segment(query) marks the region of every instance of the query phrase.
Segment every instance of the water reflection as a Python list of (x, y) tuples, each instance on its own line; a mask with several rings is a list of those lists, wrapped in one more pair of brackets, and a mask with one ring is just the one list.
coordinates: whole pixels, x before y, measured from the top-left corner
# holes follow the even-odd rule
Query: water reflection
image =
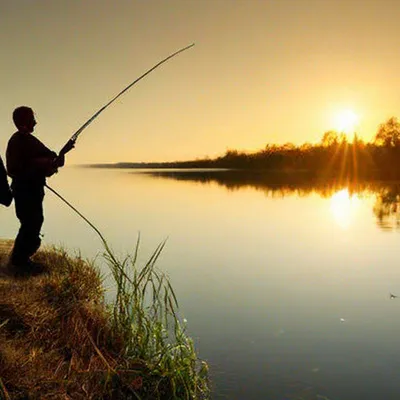
[(327, 179), (323, 180), (306, 174), (265, 173), (261, 171), (254, 171), (250, 172), (238, 170), (153, 170), (139, 172), (161, 178), (167, 178), (182, 181), (190, 181), (202, 184), (216, 184), (224, 187), (230, 191), (240, 190), (244, 188), (251, 188), (262, 191), (270, 198), (282, 198), (290, 196), (306, 197), (314, 193), (324, 198), (331, 198), (331, 211), (336, 223), (344, 229), (348, 228), (362, 198), (374, 197), (374, 204), (372, 210), (375, 216), (378, 227), (385, 231), (400, 230), (400, 184), (391, 182), (367, 181), (354, 181)]
[(357, 194), (350, 194), (347, 188), (338, 191), (332, 195), (330, 199), (331, 205), (331, 211), (335, 220), (338, 225), (344, 229), (347, 229), (351, 223), (357, 208), (359, 205), (359, 199)]
[(377, 222), (380, 228), (384, 230), (400, 230), (400, 211), (399, 207), (400, 197), (400, 185), (394, 183), (394, 185), (382, 187), (376, 195), (376, 200), (373, 209), (373, 211), (377, 219)]

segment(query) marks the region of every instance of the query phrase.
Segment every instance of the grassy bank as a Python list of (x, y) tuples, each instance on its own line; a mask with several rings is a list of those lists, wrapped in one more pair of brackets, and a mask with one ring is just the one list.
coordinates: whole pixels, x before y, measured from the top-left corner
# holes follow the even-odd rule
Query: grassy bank
[[(110, 305), (105, 302), (101, 276), (96, 266), (79, 258), (71, 258), (64, 250), (46, 249), (35, 255), (36, 260), (45, 266), (46, 273), (27, 279), (0, 279), (0, 398), (16, 400), (25, 399), (209, 399), (207, 364), (198, 359), (192, 341), (185, 332), (185, 323), (179, 319), (176, 297), (166, 276), (156, 268), (155, 263), (164, 245), (160, 245), (146, 265), (141, 267), (136, 264), (136, 254), (119, 261), (107, 247), (104, 256), (116, 284), (116, 297)], [(7, 261), (4, 253), (0, 261), (3, 265)]]

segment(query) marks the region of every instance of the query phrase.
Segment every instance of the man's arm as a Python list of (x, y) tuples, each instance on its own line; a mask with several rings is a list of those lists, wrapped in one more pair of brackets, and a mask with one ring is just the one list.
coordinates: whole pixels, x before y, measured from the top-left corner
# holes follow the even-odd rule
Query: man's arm
[(59, 154), (56, 158), (54, 162), (58, 169), (58, 167), (60, 167), (64, 166), (65, 162), (65, 154), (66, 154), (75, 147), (75, 141), (71, 140), (69, 140), (66, 144), (61, 150)]
[(31, 167), (38, 172), (43, 174), (47, 177), (51, 176), (55, 173), (57, 172), (57, 166), (55, 163), (56, 157), (57, 159), (57, 154), (53, 152), (47, 156), (37, 157), (31, 160)]
[(70, 140), (62, 149), (58, 155), (54, 152), (49, 150), (43, 145), (48, 151), (48, 155), (42, 157), (38, 157), (33, 160), (34, 166), (38, 168), (43, 171), (46, 177), (49, 177), (58, 172), (58, 168), (64, 166), (65, 162), (65, 154), (74, 148), (75, 142)]

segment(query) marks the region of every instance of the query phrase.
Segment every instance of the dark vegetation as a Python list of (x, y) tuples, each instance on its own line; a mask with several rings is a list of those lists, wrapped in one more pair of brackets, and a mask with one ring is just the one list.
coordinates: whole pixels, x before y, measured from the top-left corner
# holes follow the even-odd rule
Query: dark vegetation
[(324, 133), (320, 142), (316, 144), (305, 143), (299, 146), (289, 143), (283, 145), (267, 144), (265, 148), (253, 153), (248, 153), (237, 150), (228, 150), (225, 155), (212, 159), (208, 158), (189, 161), (142, 163), (123, 162), (114, 164), (93, 164), (88, 167), (119, 168), (199, 168), (238, 169), (267, 172), (272, 175), (291, 174), (295, 172), (311, 179), (326, 177), (372, 179), (394, 179), (400, 177), (400, 123), (396, 117), (392, 117), (380, 125), (372, 142), (363, 142), (356, 133), (350, 142), (345, 134), (334, 131), (328, 131)]

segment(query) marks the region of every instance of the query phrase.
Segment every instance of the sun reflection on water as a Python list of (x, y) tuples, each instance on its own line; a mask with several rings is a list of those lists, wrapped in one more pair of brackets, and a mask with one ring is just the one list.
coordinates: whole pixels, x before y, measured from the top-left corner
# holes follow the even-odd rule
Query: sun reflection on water
[(345, 229), (349, 228), (354, 217), (355, 211), (359, 205), (359, 198), (355, 195), (350, 195), (347, 188), (339, 191), (333, 194), (330, 199), (330, 209), (333, 217), (335, 221), (341, 228)]

